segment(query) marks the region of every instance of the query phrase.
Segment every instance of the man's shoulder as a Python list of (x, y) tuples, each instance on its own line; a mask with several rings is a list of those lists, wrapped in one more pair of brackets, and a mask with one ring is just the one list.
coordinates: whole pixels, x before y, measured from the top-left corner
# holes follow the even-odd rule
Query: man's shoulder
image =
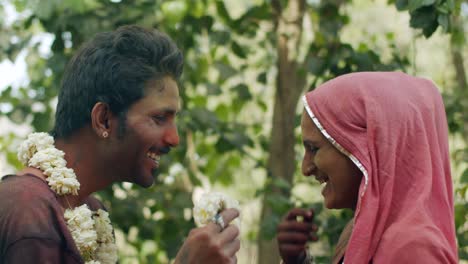
[(48, 187), (46, 182), (33, 176), (8, 176), (0, 181), (0, 250), (4, 250), (11, 244), (21, 239), (44, 239), (56, 241), (61, 241), (63, 235), (59, 217), (60, 209), (54, 195)]
[(0, 182), (0, 208), (8, 208), (29, 207), (46, 206), (50, 204), (51, 202), (56, 201), (54, 193), (50, 189), (45, 181), (37, 177), (30, 175), (21, 176), (13, 175), (6, 175)]
[[(2, 179), (0, 182), (0, 223), (5, 224), (5, 222), (9, 222), (13, 221), (17, 223), (21, 223), (25, 221), (38, 223), (45, 222), (44, 224), (50, 223), (49, 219), (55, 215), (60, 208), (55, 196), (53, 192), (48, 187), (47, 183), (41, 179), (34, 176), (18, 176), (12, 175)], [(33, 221), (27, 219), (35, 219)]]

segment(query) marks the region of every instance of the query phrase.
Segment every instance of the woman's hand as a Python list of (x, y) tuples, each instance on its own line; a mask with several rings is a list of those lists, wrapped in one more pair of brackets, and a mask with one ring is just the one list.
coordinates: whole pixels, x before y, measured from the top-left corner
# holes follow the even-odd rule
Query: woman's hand
[(318, 239), (316, 232), (318, 228), (313, 222), (314, 213), (312, 209), (308, 210), (298, 208), (294, 208), (288, 212), (278, 227), (277, 242), (278, 240), (279, 253), (285, 264), (293, 264), (302, 263), (306, 256), (306, 245), (308, 241), (317, 241)]
[(236, 253), (240, 249), (239, 230), (236, 225), (228, 225), (232, 220), (239, 216), (239, 212), (235, 209), (227, 209), (220, 213), (226, 226), (223, 231), (218, 224), (210, 223), (203, 227), (192, 229), (177, 255), (174, 264), (211, 264), (232, 264), (237, 263)]

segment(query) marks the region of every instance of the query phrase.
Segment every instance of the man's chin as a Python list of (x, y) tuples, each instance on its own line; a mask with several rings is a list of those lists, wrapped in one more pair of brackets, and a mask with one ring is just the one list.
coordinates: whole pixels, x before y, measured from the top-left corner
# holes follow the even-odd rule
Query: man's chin
[(145, 188), (149, 188), (150, 187), (154, 184), (155, 180), (155, 173), (151, 174), (153, 175), (147, 175), (140, 177), (139, 177), (136, 179), (135, 179), (134, 183), (141, 187)]

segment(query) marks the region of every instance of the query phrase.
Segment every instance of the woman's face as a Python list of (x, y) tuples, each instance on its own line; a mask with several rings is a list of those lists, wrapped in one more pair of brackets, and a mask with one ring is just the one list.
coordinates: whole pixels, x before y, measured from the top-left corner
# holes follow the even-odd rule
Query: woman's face
[(354, 210), (357, 203), (360, 183), (362, 176), (361, 172), (350, 159), (333, 146), (322, 134), (309, 116), (306, 111), (303, 112), (301, 123), (302, 135), (305, 152), (302, 164), (302, 172), (304, 176), (314, 176), (321, 184), (325, 184), (322, 190), (322, 194), (324, 197), (326, 207), (330, 209), (350, 208)]

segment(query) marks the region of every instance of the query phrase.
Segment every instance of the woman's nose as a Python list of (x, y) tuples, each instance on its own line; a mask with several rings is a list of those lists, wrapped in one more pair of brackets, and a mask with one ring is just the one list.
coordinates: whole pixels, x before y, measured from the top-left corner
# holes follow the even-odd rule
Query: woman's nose
[(316, 170), (316, 167), (311, 158), (307, 157), (304, 157), (302, 164), (302, 174), (305, 176), (310, 176), (314, 174)]

